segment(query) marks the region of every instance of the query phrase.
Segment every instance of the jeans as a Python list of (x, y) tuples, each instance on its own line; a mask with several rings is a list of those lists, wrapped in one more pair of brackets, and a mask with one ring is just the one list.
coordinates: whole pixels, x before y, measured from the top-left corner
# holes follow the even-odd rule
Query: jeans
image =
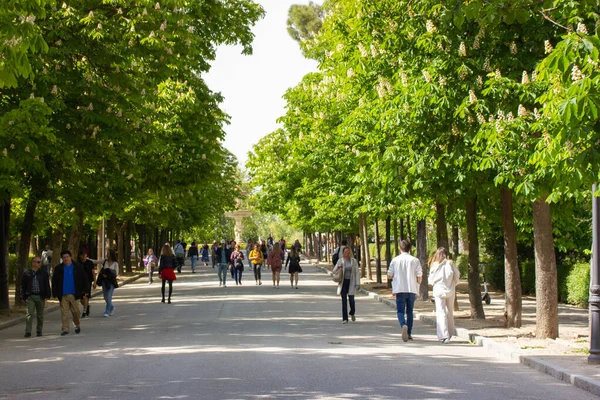
[(114, 287), (112, 283), (106, 282), (102, 282), (102, 286), (104, 299), (106, 303), (105, 314), (110, 314), (110, 313), (114, 308), (112, 302), (112, 298), (114, 290)]
[(178, 274), (179, 273), (181, 273), (182, 266), (183, 266), (185, 262), (185, 258), (182, 256), (180, 257), (176, 257), (177, 267)]
[(228, 264), (226, 263), (219, 263), (217, 268), (220, 284), (226, 285), (227, 271)]
[(241, 283), (242, 277), (242, 273), (243, 271), (232, 266), (232, 269), (234, 273), (234, 278), (236, 282), (237, 283)]
[(350, 279), (345, 279), (342, 286), (341, 296), (342, 302), (342, 313), (343, 321), (348, 321), (348, 299), (350, 304), (350, 311), (349, 315), (355, 315), (355, 295), (348, 295), (349, 290), (350, 286)]
[(27, 310), (26, 319), (26, 327), (25, 331), (31, 334), (32, 328), (33, 319), (34, 313), (36, 316), (37, 323), (36, 332), (39, 334), (41, 334), (43, 330), (44, 314), (44, 309), (45, 301), (37, 294), (32, 294), (27, 298), (26, 303)]
[(196, 263), (198, 259), (198, 256), (195, 256), (195, 255), (189, 258), (191, 258), (191, 264), (192, 272), (195, 272), (196, 267)]
[[(396, 293), (396, 300), (397, 314), (400, 326), (408, 325), (408, 334), (411, 335), (412, 334), (413, 320), (413, 313), (414, 305), (416, 298), (416, 294), (412, 293)], [(405, 313), (406, 315), (406, 321), (405, 318)]]
[(261, 280), (261, 269), (262, 265), (260, 264), (255, 264), (253, 270), (255, 279), (257, 282)]

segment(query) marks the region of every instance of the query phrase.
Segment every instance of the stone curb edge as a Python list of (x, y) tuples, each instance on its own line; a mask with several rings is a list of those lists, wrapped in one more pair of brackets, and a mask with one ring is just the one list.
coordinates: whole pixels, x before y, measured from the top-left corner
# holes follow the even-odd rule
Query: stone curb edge
[[(26, 317), (25, 315), (21, 315), (13, 318), (0, 324), (0, 330), (2, 330), (19, 324), (25, 321)], [(121, 287), (132, 282), (133, 282), (146, 275), (145, 273), (141, 273), (134, 276), (128, 278), (119, 283), (119, 287)], [(57, 304), (46, 308), (45, 307), (44, 314), (50, 313), (56, 311), (60, 309), (60, 305)], [(92, 292), (92, 298), (102, 293), (102, 289), (97, 289)]]
[[(565, 369), (548, 362), (537, 357), (520, 355), (516, 353), (509, 348), (491, 339), (481, 336), (466, 329), (457, 327), (457, 336), (468, 341), (473, 344), (482, 347), (497, 356), (517, 362), (564, 382), (591, 393), (600, 397), (600, 381), (584, 376), (573, 373)], [(365, 295), (382, 303), (387, 305), (396, 310), (396, 302), (376, 293), (360, 288), (359, 291)], [(426, 324), (434, 326), (436, 322), (435, 318), (415, 311), (415, 318)], [(312, 265), (331, 276), (334, 274), (326, 267), (315, 264)]]

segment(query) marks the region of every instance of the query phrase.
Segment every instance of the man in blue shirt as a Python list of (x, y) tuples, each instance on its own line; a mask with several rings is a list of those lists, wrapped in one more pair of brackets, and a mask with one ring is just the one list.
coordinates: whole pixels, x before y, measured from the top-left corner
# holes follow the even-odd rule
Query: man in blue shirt
[(53, 297), (59, 298), (62, 323), (62, 336), (69, 334), (69, 312), (72, 316), (76, 334), (80, 334), (80, 328), (79, 307), (78, 302), (85, 294), (89, 292), (88, 281), (84, 268), (80, 264), (73, 262), (71, 254), (69, 250), (62, 250), (61, 255), (62, 263), (56, 266), (52, 278), (52, 287)]

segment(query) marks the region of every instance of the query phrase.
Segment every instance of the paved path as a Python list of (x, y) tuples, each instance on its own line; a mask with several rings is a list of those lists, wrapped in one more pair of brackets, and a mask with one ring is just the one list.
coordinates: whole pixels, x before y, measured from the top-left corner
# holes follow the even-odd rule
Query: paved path
[(160, 304), (160, 285), (147, 285), (145, 278), (115, 291), (116, 315), (110, 318), (101, 317), (102, 303), (100, 298), (92, 300), (92, 317), (82, 320), (82, 334), (60, 337), (59, 313), (48, 314), (43, 338), (24, 339), (22, 324), (0, 331), (0, 399), (399, 399), (589, 399), (595, 396), (515, 363), (495, 359), (479, 347), (458, 340), (449, 345), (438, 344), (433, 327), (417, 323), (413, 332), (414, 342), (403, 343), (393, 309), (366, 297), (357, 297), (357, 322), (342, 326), (339, 300), (335, 295), (335, 285), (315, 268), (304, 265), (299, 290), (292, 289), (284, 282), (279, 290), (273, 289), (265, 278), (263, 286), (256, 287), (247, 270), (245, 285), (219, 289), (213, 268), (202, 267), (198, 274), (183, 273), (175, 283), (173, 304)]

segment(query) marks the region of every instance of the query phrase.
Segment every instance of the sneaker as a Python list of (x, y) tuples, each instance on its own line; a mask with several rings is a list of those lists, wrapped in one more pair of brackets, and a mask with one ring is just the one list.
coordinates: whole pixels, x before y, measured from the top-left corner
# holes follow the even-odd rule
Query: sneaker
[(171, 300), (169, 298), (168, 303), (169, 304), (171, 304)]
[(86, 313), (84, 311), (81, 316), (82, 319), (86, 317)]
[(224, 285), (222, 286), (226, 288), (228, 286), (226, 284), (222, 284)]
[(343, 324), (348, 324), (348, 320), (343, 320)]
[(165, 299), (163, 298), (161, 301), (161, 303), (165, 303)]
[(353, 323), (354, 321), (355, 323), (356, 319), (355, 315), (351, 315), (351, 319)]
[(405, 342), (409, 341), (408, 340), (408, 326), (406, 325), (405, 324), (402, 328), (402, 340)]
[(275, 287), (277, 286), (273, 285), (273, 289), (277, 288)]
[(75, 329), (75, 333), (78, 334), (82, 331), (81, 330), (80, 327), (76, 327)]
[(151, 285), (153, 283), (150, 281), (149, 280), (148, 285)]
[(448, 344), (450, 341), (450, 339), (448, 338), (444, 339), (442, 341), (443, 344)]
[(242, 282), (240, 280), (239, 285), (242, 285)]
[(30, 332), (26, 332), (24, 336), (26, 338), (27, 338), (31, 337), (31, 333)]
[(61, 334), (61, 336), (65, 336), (69, 334), (69, 332), (67, 331), (62, 331)]
[(104, 317), (109, 317), (109, 313), (104, 313)]
[(413, 337), (410, 335), (408, 335), (408, 340), (413, 340)]
[(37, 337), (41, 337), (42, 336), (42, 332), (38, 332), (36, 335)]
[(259, 281), (259, 285), (262, 285), (262, 283), (263, 282)]
[(109, 315), (112, 316), (114, 315), (115, 307), (113, 306), (112, 305)]
[(297, 285), (295, 288), (296, 289), (298, 289)]

